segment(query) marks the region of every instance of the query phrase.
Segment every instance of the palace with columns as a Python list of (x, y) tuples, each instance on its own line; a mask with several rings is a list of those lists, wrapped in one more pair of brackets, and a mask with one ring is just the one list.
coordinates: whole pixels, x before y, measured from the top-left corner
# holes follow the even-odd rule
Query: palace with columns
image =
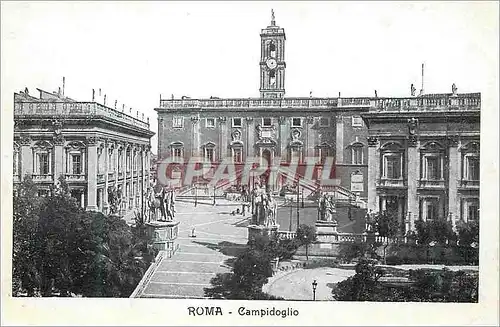
[(404, 230), (414, 230), (414, 220), (449, 219), (455, 227), (458, 220), (466, 221), (479, 219), (480, 141), (480, 114), (481, 100), (480, 93), (459, 94), (454, 84), (451, 93), (443, 94), (431, 94), (409, 98), (390, 98), (381, 100), (362, 115), (368, 127), (368, 181), (368, 208), (374, 211), (390, 210), (397, 213)]
[(38, 89), (39, 97), (33, 96), (26, 90), (14, 94), (14, 135), (13, 176), (15, 185), (19, 183), (29, 174), (39, 189), (39, 195), (46, 194), (62, 174), (68, 184), (72, 196), (76, 198), (83, 208), (109, 213), (108, 196), (114, 187), (122, 193), (120, 213), (136, 208), (141, 208), (143, 199), (142, 192), (150, 184), (150, 140), (154, 133), (149, 130), (149, 119), (146, 120), (137, 113), (136, 117), (95, 102), (80, 102), (64, 96), (61, 91), (52, 93)]
[(214, 164), (219, 163), (226, 157), (232, 158), (236, 166), (243, 164), (249, 157), (264, 157), (269, 163), (279, 158), (278, 164), (289, 164), (297, 161), (299, 174), (294, 176), (284, 169), (280, 172), (271, 171), (269, 178), (275, 180), (278, 189), (286, 178), (294, 177), (293, 183), (299, 182), (308, 192), (315, 191), (316, 181), (303, 179), (307, 157), (318, 157), (318, 165), (327, 157), (335, 157), (334, 167), (331, 176), (340, 180), (340, 186), (346, 193), (367, 200), (367, 130), (361, 116), (370, 104), (370, 99), (300, 97), (285, 97), (285, 30), (277, 25), (273, 15), (270, 25), (261, 30), (260, 59), (260, 98), (220, 98), (200, 99), (182, 98), (160, 99), (159, 107), (155, 108), (158, 114), (158, 158), (181, 157), (188, 159), (193, 156), (203, 157)]
[[(183, 98), (160, 99), (159, 107), (155, 108), (158, 114), (158, 159), (181, 157), (187, 161), (191, 156), (203, 157), (215, 166), (228, 156), (238, 165), (250, 157), (263, 157), (270, 161), (279, 156), (281, 164), (298, 160), (300, 166), (305, 164), (305, 157), (334, 157), (334, 175), (340, 182), (339, 187), (348, 198), (355, 196), (366, 202), (368, 209), (374, 212), (390, 210), (396, 211), (405, 232), (414, 229), (415, 219), (451, 219), (454, 223), (459, 219), (479, 219), (479, 147), (481, 94), (477, 93), (459, 94), (454, 84), (450, 94), (425, 94), (423, 88), (417, 96), (412, 84), (409, 97), (360, 97), (307, 98), (285, 97), (285, 30), (276, 24), (273, 12), (270, 25), (261, 31), (260, 57), (260, 98), (220, 98), (200, 99)], [(314, 182), (304, 180), (299, 177), (296, 181), (308, 190), (314, 190)]]

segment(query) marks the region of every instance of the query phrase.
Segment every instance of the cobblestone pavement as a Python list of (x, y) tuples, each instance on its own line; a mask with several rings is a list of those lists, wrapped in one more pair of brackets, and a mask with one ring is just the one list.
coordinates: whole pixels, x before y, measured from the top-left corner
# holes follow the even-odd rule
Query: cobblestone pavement
[[(145, 286), (137, 296), (142, 297), (175, 298), (204, 298), (204, 288), (210, 287), (210, 280), (218, 273), (230, 272), (230, 267), (226, 264), (243, 249), (247, 242), (247, 223), (249, 216), (245, 217), (240, 215), (234, 216), (230, 214), (235, 208), (230, 201), (218, 200), (216, 206), (199, 203), (195, 208), (193, 203), (185, 203), (178, 201), (176, 205), (177, 213), (175, 219), (180, 221), (178, 242), (180, 246), (179, 251), (170, 258), (164, 257), (158, 264), (148, 279), (144, 281)], [(193, 226), (195, 230), (196, 237), (190, 237)]]

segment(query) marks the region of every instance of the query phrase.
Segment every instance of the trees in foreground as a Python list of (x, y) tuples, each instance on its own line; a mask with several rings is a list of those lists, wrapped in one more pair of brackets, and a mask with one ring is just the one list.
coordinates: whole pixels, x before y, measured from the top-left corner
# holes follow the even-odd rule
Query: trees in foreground
[(20, 186), (13, 200), (13, 296), (24, 294), (31, 296), (68, 296), (75, 295), (89, 297), (128, 297), (133, 291), (147, 269), (153, 257), (148, 249), (148, 245), (141, 226), (131, 228), (121, 218), (113, 216), (108, 217), (100, 213), (87, 212), (80, 208), (75, 199), (70, 196), (68, 188), (63, 178), (59, 178), (59, 187), (55, 188), (45, 197), (37, 197), (37, 187), (28, 176)]
[(212, 287), (204, 289), (206, 297), (217, 299), (250, 300), (276, 300), (283, 299), (262, 292), (262, 287), (268, 282), (268, 278), (273, 275), (272, 263), (276, 258), (287, 259), (291, 257), (299, 245), (297, 241), (293, 240), (286, 242), (280, 242), (275, 238), (262, 235), (256, 237), (248, 242), (248, 246), (236, 259), (233, 264), (231, 273), (218, 273), (211, 281)]
[(363, 260), (356, 265), (356, 274), (341, 282), (337, 283), (332, 292), (334, 299), (340, 301), (374, 301), (378, 302), (382, 301), (397, 302), (478, 302), (478, 277), (477, 273), (471, 273), (463, 271), (456, 272), (445, 269), (437, 271), (424, 269), (412, 270), (408, 271), (409, 283), (403, 284), (391, 284), (386, 281), (382, 283), (381, 278), (385, 275), (385, 271), (381, 268), (376, 266), (373, 261)]

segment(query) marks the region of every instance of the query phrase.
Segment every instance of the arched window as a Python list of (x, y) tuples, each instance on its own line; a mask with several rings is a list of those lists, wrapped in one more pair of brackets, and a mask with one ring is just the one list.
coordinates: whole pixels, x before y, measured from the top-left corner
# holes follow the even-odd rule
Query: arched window
[(364, 156), (363, 155), (363, 144), (359, 142), (357, 142), (350, 145), (351, 153), (351, 163), (355, 165), (362, 165), (363, 163)]
[(426, 180), (442, 180), (444, 177), (443, 173), (444, 169), (444, 147), (440, 143), (431, 141), (426, 143), (420, 150), (421, 156), (421, 179)]
[(270, 57), (275, 58), (276, 56), (276, 47), (273, 41), (272, 40), (269, 44), (269, 48), (268, 46), (269, 51), (268, 52)]

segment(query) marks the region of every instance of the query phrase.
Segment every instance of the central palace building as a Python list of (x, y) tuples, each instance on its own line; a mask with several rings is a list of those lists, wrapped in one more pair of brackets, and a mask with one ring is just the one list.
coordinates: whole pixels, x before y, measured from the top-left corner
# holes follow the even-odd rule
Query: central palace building
[(389, 209), (397, 211), (401, 225), (407, 231), (414, 228), (414, 219), (449, 219), (453, 221), (479, 219), (479, 149), (480, 93), (459, 94), (454, 84), (451, 93), (437, 94), (424, 94), (423, 88), (418, 96), (412, 86), (410, 96), (403, 98), (371, 97), (336, 97), (332, 98), (310, 97), (285, 97), (286, 66), (285, 53), (285, 30), (277, 25), (273, 15), (270, 25), (260, 31), (260, 98), (160, 99), (158, 111), (158, 159), (181, 157), (188, 161), (191, 156), (203, 157), (215, 166), (228, 156), (237, 165), (242, 165), (249, 157), (263, 157), (270, 161), (278, 157), (282, 166), (298, 160), (298, 175), (285, 170), (271, 171), (267, 177), (278, 181), (273, 191), (279, 191), (286, 176), (291, 174), (293, 183), (297, 183), (311, 195), (322, 189), (317, 181), (318, 173), (311, 181), (303, 178), (306, 157), (317, 157), (320, 164), (326, 157), (334, 157), (332, 174), (340, 183), (335, 189), (349, 199), (355, 198), (366, 203), (368, 209), (375, 212)]

